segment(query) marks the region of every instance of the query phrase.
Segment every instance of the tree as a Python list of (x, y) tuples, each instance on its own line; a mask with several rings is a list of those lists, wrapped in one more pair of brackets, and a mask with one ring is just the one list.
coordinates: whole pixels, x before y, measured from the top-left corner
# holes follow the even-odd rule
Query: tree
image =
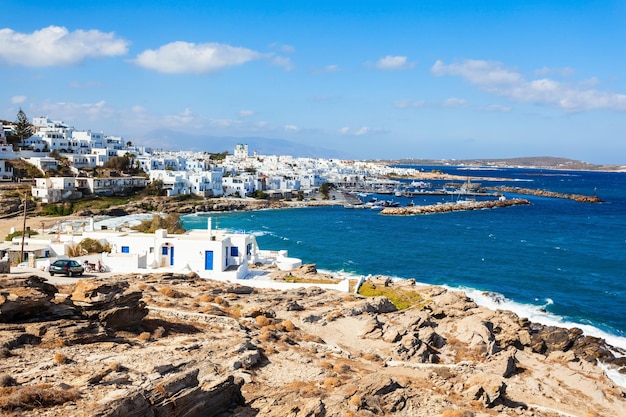
[(124, 172), (129, 169), (130, 163), (130, 158), (126, 156), (116, 156), (108, 160), (104, 165), (105, 168), (113, 169)]
[(15, 150), (21, 141), (31, 136), (32, 136), (32, 126), (23, 110), (20, 108), (17, 114), (14, 130), (15, 133), (7, 136), (7, 143), (12, 145)]
[(32, 125), (28, 119), (24, 111), (20, 108), (17, 114), (15, 129), (16, 135), (19, 139), (21, 141), (31, 136), (32, 136)]

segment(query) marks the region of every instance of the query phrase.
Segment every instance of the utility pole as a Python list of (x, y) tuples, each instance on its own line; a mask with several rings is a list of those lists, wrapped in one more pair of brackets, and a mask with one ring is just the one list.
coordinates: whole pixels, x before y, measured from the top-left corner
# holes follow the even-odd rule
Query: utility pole
[(24, 247), (25, 241), (26, 221), (27, 200), (26, 193), (24, 196), (24, 201), (23, 222), (23, 226), (21, 242), (21, 249), (20, 262), (24, 262)]

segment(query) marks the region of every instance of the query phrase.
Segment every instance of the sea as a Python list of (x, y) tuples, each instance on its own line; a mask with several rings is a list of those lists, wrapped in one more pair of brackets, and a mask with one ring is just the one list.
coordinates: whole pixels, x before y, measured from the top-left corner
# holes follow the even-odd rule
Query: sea
[[(519, 197), (528, 199), (532, 204), (503, 208), (407, 216), (388, 216), (374, 210), (345, 208), (341, 206), (309, 207), (240, 212), (194, 214), (181, 217), (186, 229), (207, 229), (207, 217), (212, 217), (213, 226), (235, 232), (253, 233), (262, 249), (288, 251), (289, 256), (302, 259), (303, 263), (315, 264), (319, 271), (347, 277), (386, 276), (396, 279), (415, 279), (418, 283), (439, 285), (464, 291), (479, 304), (495, 309), (510, 310), (533, 321), (549, 325), (581, 328), (585, 334), (604, 338), (613, 346), (626, 349), (626, 172), (610, 172), (548, 170), (544, 169), (437, 167), (413, 167), (425, 171), (437, 170), (459, 176), (490, 178), (494, 180), (471, 180), (487, 187), (505, 185), (567, 193), (600, 196), (604, 203), (584, 203), (563, 199), (507, 194), (506, 198)], [(393, 199), (403, 205), (444, 203), (460, 198), (456, 196), (417, 196), (410, 198), (387, 195), (373, 195), (365, 198)], [(442, 187), (447, 180), (431, 186)]]

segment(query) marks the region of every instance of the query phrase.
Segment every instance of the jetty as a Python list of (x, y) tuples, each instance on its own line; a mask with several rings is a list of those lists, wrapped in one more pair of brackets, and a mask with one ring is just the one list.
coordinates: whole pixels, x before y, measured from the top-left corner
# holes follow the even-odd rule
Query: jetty
[(409, 215), (430, 214), (460, 211), (487, 209), (502, 207), (507, 207), (517, 205), (527, 205), (531, 203), (525, 199), (518, 198), (514, 199), (503, 199), (483, 201), (461, 201), (450, 203), (438, 204), (422, 206), (400, 207), (393, 207), (385, 208), (379, 213), (386, 215)]
[(566, 199), (584, 203), (601, 203), (605, 201), (594, 194), (593, 196), (581, 195), (577, 194), (561, 193), (543, 190), (531, 189), (507, 186), (499, 186), (492, 189), (501, 192), (505, 192), (518, 194), (538, 196), (542, 197)]

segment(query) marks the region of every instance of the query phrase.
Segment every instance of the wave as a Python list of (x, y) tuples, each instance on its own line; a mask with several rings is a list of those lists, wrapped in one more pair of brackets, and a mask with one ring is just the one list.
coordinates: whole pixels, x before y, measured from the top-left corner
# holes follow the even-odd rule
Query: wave
[(589, 324), (577, 322), (569, 319), (546, 311), (546, 307), (553, 304), (553, 300), (549, 298), (544, 299), (545, 303), (541, 305), (525, 304), (511, 300), (500, 294), (491, 292), (487, 292), (465, 287), (455, 288), (443, 286), (453, 290), (462, 290), (479, 305), (495, 310), (507, 310), (516, 313), (518, 316), (527, 318), (532, 322), (554, 327), (571, 328), (575, 327), (581, 329), (585, 335), (597, 337), (604, 339), (608, 344), (617, 348), (626, 350), (626, 337), (624, 337), (609, 333), (599, 328)]
[[(626, 337), (610, 333), (593, 325), (586, 323), (577, 322), (567, 318), (549, 312), (545, 309), (555, 302), (550, 298), (542, 299), (543, 303), (538, 305), (521, 303), (508, 299), (504, 295), (494, 292), (489, 292), (462, 286), (458, 287), (454, 287), (446, 285), (439, 285), (442, 287), (454, 291), (463, 291), (479, 305), (494, 310), (505, 310), (512, 311), (520, 317), (526, 318), (533, 322), (544, 325), (565, 328), (578, 328), (582, 330), (585, 335), (601, 338), (605, 340), (608, 344), (616, 348), (626, 351)], [(323, 270), (319, 269), (319, 273), (329, 274), (339, 278), (356, 279), (363, 277), (363, 274), (342, 270), (337, 271)], [(406, 278), (389, 276), (393, 280), (406, 280)], [(416, 285), (425, 286), (435, 284), (416, 282)]]

